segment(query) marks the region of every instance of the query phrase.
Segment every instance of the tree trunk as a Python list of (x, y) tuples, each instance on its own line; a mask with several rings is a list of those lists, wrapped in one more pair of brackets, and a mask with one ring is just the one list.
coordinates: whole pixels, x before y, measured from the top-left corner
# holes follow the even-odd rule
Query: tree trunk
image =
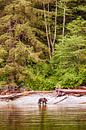
[(63, 24), (62, 37), (62, 44), (64, 41), (65, 29), (65, 20), (66, 12), (65, 3), (64, 1), (64, 6), (63, 19)]
[[(47, 39), (49, 51), (49, 57), (51, 58), (54, 52), (55, 44), (56, 39), (56, 35), (57, 31), (56, 32), (57, 26), (57, 0), (56, 0), (56, 4), (55, 15), (55, 28), (53, 36), (53, 40), (52, 41), (51, 32), (50, 25), (51, 24), (47, 23), (46, 12), (45, 5), (43, 2), (44, 16), (45, 23), (46, 33)], [(48, 4), (48, 14), (49, 12), (49, 2)], [(49, 16), (48, 15), (48, 17), (49, 17)]]
[(54, 36), (52, 44), (52, 55), (53, 55), (55, 47), (56, 36), (57, 32), (57, 0), (56, 0), (56, 4), (55, 15), (55, 27)]
[(86, 90), (78, 89), (56, 89), (57, 95), (59, 93), (72, 94), (77, 94), (86, 95)]
[(46, 32), (47, 40), (49, 52), (49, 58), (51, 58), (51, 51), (50, 42), (48, 29), (47, 21), (46, 14), (45, 3), (43, 3), (44, 15), (45, 24)]

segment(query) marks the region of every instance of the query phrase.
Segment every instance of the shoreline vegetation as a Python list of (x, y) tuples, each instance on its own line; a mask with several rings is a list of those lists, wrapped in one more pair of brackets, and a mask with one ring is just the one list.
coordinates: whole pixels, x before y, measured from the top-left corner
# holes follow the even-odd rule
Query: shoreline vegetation
[[(62, 88), (71, 88), (71, 89), (75, 88), (77, 89), (81, 86), (86, 86), (86, 5), (86, 0), (0, 0), (0, 86), (5, 86), (9, 84), (13, 84), (15, 90), (15, 86), (19, 86), (21, 84), (27, 88), (25, 89), (38, 90), (53, 90), (57, 87)], [(5, 94), (5, 91), (1, 92)]]

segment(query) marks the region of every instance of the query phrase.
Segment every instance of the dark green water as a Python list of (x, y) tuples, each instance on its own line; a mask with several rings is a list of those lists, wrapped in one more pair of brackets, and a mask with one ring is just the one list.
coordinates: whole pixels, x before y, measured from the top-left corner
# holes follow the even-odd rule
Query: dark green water
[(0, 108), (0, 130), (86, 130), (86, 108), (84, 107), (76, 107), (72, 108), (72, 107), (51, 106), (45, 107), (47, 106), (41, 107), (29, 106), (25, 107), (21, 107), (21, 108), (14, 106), (6, 106), (2, 108)]

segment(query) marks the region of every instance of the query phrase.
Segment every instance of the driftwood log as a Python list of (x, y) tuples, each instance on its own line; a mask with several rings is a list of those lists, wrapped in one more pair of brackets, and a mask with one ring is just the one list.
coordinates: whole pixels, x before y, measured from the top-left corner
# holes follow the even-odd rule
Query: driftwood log
[(16, 93), (4, 95), (0, 95), (0, 100), (3, 100), (8, 101), (12, 100), (12, 101), (22, 96), (27, 96), (31, 94), (31, 95), (34, 94), (42, 93), (47, 94), (48, 93), (52, 93), (52, 91), (27, 91), (20, 93)]
[(13, 94), (9, 95), (5, 95), (1, 96), (3, 95), (0, 96), (0, 100), (4, 100), (9, 101), (10, 100), (14, 100), (20, 97), (21, 96), (23, 95), (20, 94)]
[(0, 100), (6, 100), (7, 101), (14, 100), (22, 96), (26, 96), (32, 93), (29, 91), (27, 91), (22, 93), (17, 93), (6, 95), (0, 95)]
[(80, 89), (56, 89), (57, 95), (60, 96), (67, 95), (65, 94), (72, 95), (86, 95), (86, 90)]

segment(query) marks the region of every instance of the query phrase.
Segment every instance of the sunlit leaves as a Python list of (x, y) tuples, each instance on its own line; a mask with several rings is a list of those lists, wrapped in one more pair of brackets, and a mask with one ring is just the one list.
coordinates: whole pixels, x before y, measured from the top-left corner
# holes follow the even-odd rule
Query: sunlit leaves
[(72, 22), (68, 24), (67, 29), (71, 31), (70, 32), (71, 34), (80, 35), (85, 35), (86, 33), (86, 21), (80, 17), (76, 18), (78, 19), (72, 21)]

